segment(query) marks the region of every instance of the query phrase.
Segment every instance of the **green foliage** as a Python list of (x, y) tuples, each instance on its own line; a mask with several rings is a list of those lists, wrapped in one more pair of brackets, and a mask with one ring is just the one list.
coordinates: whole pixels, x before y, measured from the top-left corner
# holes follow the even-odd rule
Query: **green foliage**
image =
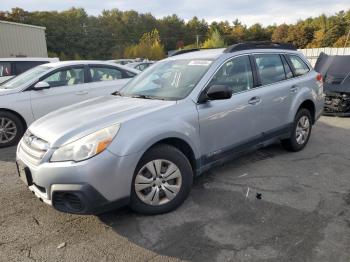
[(225, 42), (223, 38), (218, 30), (219, 29), (214, 29), (211, 33), (208, 39), (202, 44), (202, 48), (218, 48), (225, 47)]
[(133, 58), (145, 58), (153, 60), (159, 60), (165, 57), (165, 53), (164, 48), (161, 43), (159, 33), (157, 29), (154, 29), (153, 31), (146, 33), (144, 33), (140, 40), (138, 44), (130, 46), (125, 48), (124, 53), (124, 57)]
[[(89, 16), (83, 8), (72, 8), (61, 12), (53, 11), (26, 11), (20, 8), (14, 8), (10, 11), (0, 11), (0, 20), (4, 20), (41, 26), (45, 26), (48, 51), (50, 56), (59, 56), (62, 60), (73, 59), (105, 59), (120, 58), (127, 54), (128, 56), (163, 57), (165, 51), (182, 48), (202, 46), (207, 47), (219, 47), (245, 41), (261, 41), (270, 40), (278, 42), (291, 42), (299, 48), (311, 47), (340, 46), (345, 44), (347, 34), (350, 28), (350, 10), (342, 11), (330, 16), (323, 15), (313, 18), (301, 20), (294, 24), (284, 24), (264, 27), (260, 24), (255, 24), (248, 27), (236, 19), (232, 22), (227, 21), (215, 22), (208, 24), (205, 20), (194, 17), (187, 22), (175, 15), (168, 16), (158, 19), (149, 13), (139, 13), (135, 11), (121, 11), (117, 9), (105, 10), (98, 16)], [(152, 32), (155, 28), (158, 32), (157, 41), (152, 44), (142, 44), (149, 40), (150, 35), (143, 37), (146, 32)]]

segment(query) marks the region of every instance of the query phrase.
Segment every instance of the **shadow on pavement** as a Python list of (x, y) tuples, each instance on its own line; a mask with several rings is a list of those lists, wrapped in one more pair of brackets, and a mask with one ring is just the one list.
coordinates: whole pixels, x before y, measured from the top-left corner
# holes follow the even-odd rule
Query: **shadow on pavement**
[[(175, 211), (167, 214), (155, 216), (145, 216), (133, 213), (127, 208), (114, 212), (101, 215), (100, 220), (134, 243), (159, 254), (194, 261), (225, 261), (235, 259), (246, 261), (264, 260), (273, 261), (289, 261), (292, 256), (292, 261), (306, 261), (311, 257), (313, 249), (322, 237), (322, 230), (326, 224), (326, 220), (316, 212), (308, 212), (264, 201), (264, 195), (260, 201), (253, 192), (251, 197), (246, 198), (246, 192), (241, 190), (235, 181), (237, 178), (236, 171), (244, 166), (279, 155), (287, 153), (278, 145), (274, 145), (268, 148), (241, 157), (223, 166), (215, 168), (211, 171), (195, 179), (194, 185), (189, 198), (182, 206)], [(305, 236), (306, 229), (309, 234)]]

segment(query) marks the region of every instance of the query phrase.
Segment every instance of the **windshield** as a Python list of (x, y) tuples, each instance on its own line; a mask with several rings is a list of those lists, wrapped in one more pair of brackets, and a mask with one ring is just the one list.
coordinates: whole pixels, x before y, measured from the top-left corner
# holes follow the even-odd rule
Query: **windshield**
[(28, 82), (31, 82), (38, 78), (40, 75), (47, 71), (51, 69), (51, 67), (45, 66), (37, 66), (19, 75), (4, 83), (0, 86), (0, 88), (10, 89), (14, 89), (19, 87), (24, 84)]
[(121, 90), (120, 94), (124, 96), (139, 97), (169, 100), (179, 100), (185, 98), (194, 88), (211, 65), (212, 61), (210, 60), (165, 60), (155, 64), (147, 70), (137, 76), (131, 81)]

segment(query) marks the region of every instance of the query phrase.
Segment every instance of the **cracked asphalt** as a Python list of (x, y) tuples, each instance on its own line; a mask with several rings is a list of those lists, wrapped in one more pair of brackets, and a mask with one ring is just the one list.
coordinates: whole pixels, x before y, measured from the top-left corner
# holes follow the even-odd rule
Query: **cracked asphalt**
[(196, 179), (190, 197), (181, 207), (172, 213), (156, 216), (144, 216), (133, 213), (127, 208), (97, 216), (79, 216), (60, 213), (42, 203), (31, 194), (17, 177), (14, 164), (15, 148), (0, 149), (0, 261), (175, 261), (179, 260), (198, 261), (315, 261), (319, 262), (328, 261), (350, 262), (350, 119), (322, 117), (315, 127), (308, 146), (300, 153), (287, 153), (277, 144), (234, 160), (220, 167), (215, 168)]

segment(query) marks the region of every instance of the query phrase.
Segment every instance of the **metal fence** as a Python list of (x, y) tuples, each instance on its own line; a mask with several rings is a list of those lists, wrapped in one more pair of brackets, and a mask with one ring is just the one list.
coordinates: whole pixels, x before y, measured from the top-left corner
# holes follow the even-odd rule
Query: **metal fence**
[(303, 49), (299, 49), (299, 51), (303, 53), (313, 66), (314, 66), (321, 52), (323, 52), (329, 55), (350, 55), (350, 47), (344, 48), (337, 48), (325, 47), (323, 48), (317, 48)]

